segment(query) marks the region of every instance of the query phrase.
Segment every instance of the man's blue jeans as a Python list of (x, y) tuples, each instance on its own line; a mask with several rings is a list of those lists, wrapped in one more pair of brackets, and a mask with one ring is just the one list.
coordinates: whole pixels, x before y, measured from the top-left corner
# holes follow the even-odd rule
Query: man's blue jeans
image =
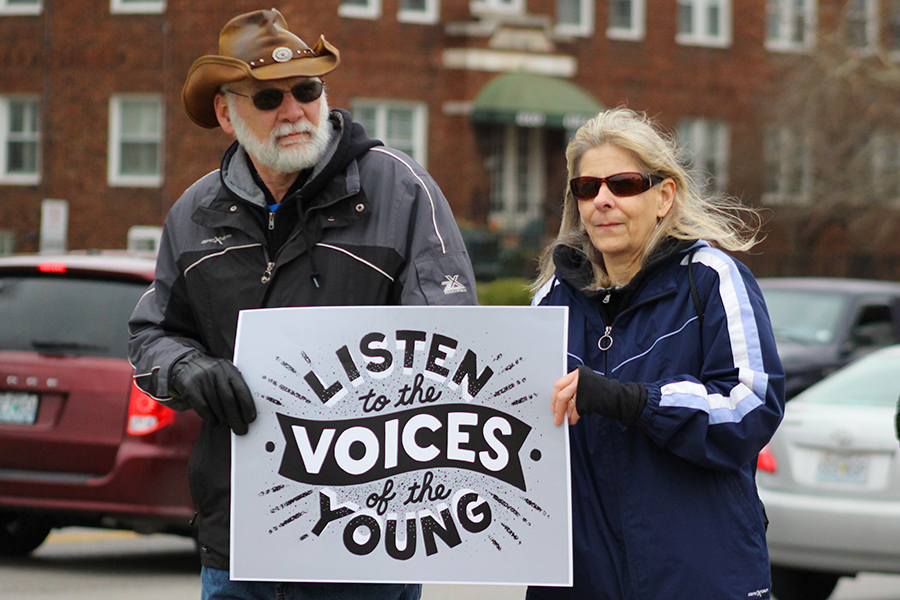
[(228, 571), (204, 567), (201, 569), (202, 600), (419, 600), (421, 596), (421, 584), (370, 584), (324, 583), (244, 581), (230, 581)]

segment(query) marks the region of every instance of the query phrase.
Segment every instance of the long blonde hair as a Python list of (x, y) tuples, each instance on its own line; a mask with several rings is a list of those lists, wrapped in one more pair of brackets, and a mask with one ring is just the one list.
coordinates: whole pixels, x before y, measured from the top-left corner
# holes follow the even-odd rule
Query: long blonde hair
[[(579, 176), (580, 161), (588, 150), (610, 144), (632, 154), (643, 171), (674, 180), (676, 188), (672, 207), (649, 238), (640, 257), (642, 265), (662, 240), (670, 237), (678, 239), (702, 239), (717, 247), (731, 251), (747, 251), (757, 243), (760, 221), (757, 211), (740, 203), (737, 198), (704, 196), (698, 182), (682, 163), (680, 150), (673, 139), (645, 114), (621, 107), (602, 112), (579, 128), (566, 148), (568, 179)], [(530, 288), (535, 292), (550, 279), (554, 274), (553, 253), (558, 246), (566, 246), (582, 251), (593, 264), (594, 280), (588, 287), (611, 287), (612, 283), (605, 269), (602, 255), (593, 245), (580, 218), (578, 203), (566, 185), (562, 219), (558, 236), (543, 252), (540, 259), (540, 274)], [(749, 223), (741, 218), (741, 213), (748, 217)]]

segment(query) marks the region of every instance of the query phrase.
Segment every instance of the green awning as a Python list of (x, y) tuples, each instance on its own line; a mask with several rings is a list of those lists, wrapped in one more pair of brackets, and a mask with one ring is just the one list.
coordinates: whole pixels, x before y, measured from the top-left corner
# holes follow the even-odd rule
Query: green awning
[(471, 116), (472, 121), (477, 124), (514, 124), (524, 127), (549, 127), (575, 129), (602, 110), (602, 106), (584, 90), (567, 80), (528, 73), (502, 73), (484, 86), (473, 101)]

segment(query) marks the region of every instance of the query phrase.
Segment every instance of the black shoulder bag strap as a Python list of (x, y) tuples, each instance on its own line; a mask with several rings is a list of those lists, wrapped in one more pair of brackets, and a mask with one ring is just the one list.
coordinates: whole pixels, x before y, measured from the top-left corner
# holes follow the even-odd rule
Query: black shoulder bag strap
[[(688, 257), (688, 272), (690, 289), (692, 298), (698, 318), (701, 331), (702, 332), (704, 313), (696, 286), (693, 274), (692, 265), (694, 255), (700, 248), (696, 248), (691, 250)], [(702, 348), (702, 334), (701, 336), (701, 350)]]

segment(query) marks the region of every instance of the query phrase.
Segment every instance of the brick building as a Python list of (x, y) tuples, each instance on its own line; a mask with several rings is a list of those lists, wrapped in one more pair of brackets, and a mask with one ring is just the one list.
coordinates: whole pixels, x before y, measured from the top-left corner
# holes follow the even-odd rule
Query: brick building
[[(311, 46), (321, 33), (341, 51), (342, 65), (326, 78), (331, 106), (349, 108), (373, 136), (404, 150), (426, 166), (443, 189), (469, 238), (536, 247), (555, 229), (566, 177), (564, 151), (568, 134), (599, 108), (624, 104), (655, 116), (693, 151), (695, 166), (709, 173), (711, 187), (755, 205), (775, 201), (776, 208), (790, 201), (790, 168), (782, 168), (786, 182), (771, 174), (772, 161), (797, 161), (789, 146), (769, 143), (764, 103), (784, 61), (812, 49), (820, 29), (848, 21), (863, 47), (900, 49), (900, 7), (893, 0), (307, 0), (275, 3), (292, 29)], [(217, 33), (231, 16), (271, 5), (239, 0), (0, 0), (0, 251), (36, 251), (39, 247), (42, 207), (49, 198), (68, 202), (68, 249), (123, 248), (131, 226), (159, 225), (169, 207), (193, 180), (215, 168), (231, 139), (220, 131), (206, 131), (189, 122), (181, 107), (180, 92), (187, 70), (196, 57), (217, 52)], [(775, 220), (768, 244), (775, 250), (786, 245)], [(827, 238), (841, 240), (840, 227)]]

